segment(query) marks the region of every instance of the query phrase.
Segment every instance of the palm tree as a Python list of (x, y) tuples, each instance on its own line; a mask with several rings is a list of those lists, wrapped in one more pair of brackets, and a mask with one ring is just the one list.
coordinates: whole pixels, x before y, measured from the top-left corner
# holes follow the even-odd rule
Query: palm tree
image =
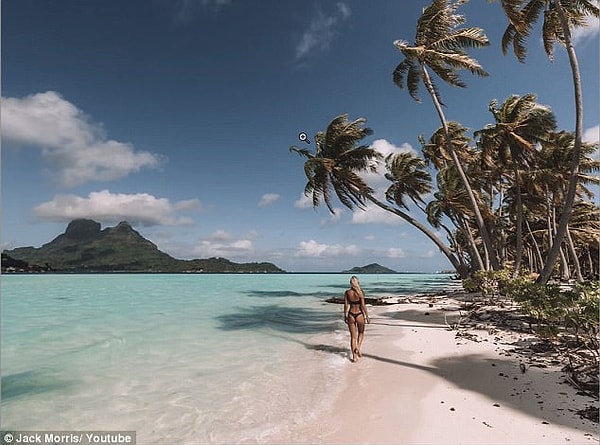
[(556, 128), (556, 120), (550, 108), (537, 103), (535, 94), (529, 94), (522, 97), (515, 95), (508, 97), (500, 107), (495, 99), (489, 103), (489, 110), (494, 117), (495, 124), (486, 126), (483, 130), (476, 131), (475, 135), (480, 137), (479, 143), (483, 151), (484, 158), (492, 165), (498, 162), (512, 168), (516, 209), (516, 256), (514, 270), (515, 275), (519, 275), (523, 249), (523, 210), (521, 184), (521, 173), (530, 169), (535, 168), (536, 144), (548, 139), (548, 134)]
[(356, 146), (357, 142), (372, 133), (372, 129), (364, 127), (366, 119), (360, 118), (352, 122), (348, 121), (348, 116), (344, 114), (333, 119), (325, 132), (320, 132), (315, 135), (316, 154), (312, 154), (310, 150), (293, 146), (289, 149), (307, 158), (304, 168), (308, 181), (305, 190), (305, 195), (312, 195), (313, 206), (317, 207), (323, 201), (331, 212), (335, 213), (331, 200), (333, 192), (344, 205), (349, 208), (356, 206), (360, 208), (365, 208), (365, 196), (374, 192), (357, 173), (365, 171), (376, 172), (376, 164), (372, 161), (380, 159), (380, 153), (366, 145)]
[[(482, 261), (478, 246), (466, 219), (471, 220), (474, 216), (470, 200), (448, 150), (444, 128), (440, 126), (427, 141), (421, 134), (419, 139), (426, 162), (436, 168), (439, 172), (436, 178), (436, 182), (440, 191), (433, 195), (435, 200), (427, 206), (428, 221), (436, 228), (440, 227), (447, 231), (446, 227), (440, 222), (441, 215), (446, 215), (457, 228), (466, 234), (463, 238), (468, 244), (471, 262), (471, 271), (485, 269), (485, 264), (489, 264), (488, 252), (484, 246), (483, 251), (487, 261)], [(450, 137), (450, 142), (461, 164), (468, 168), (467, 172), (471, 179), (470, 183), (477, 191), (478, 206), (485, 212), (484, 221), (492, 221), (491, 214), (484, 205), (481, 188), (484, 184), (481, 180), (483, 171), (478, 170), (480, 154), (468, 145), (473, 140), (466, 134), (468, 129), (457, 122), (451, 121), (446, 124)], [(458, 246), (455, 235), (448, 235), (454, 245)]]
[[(371, 129), (364, 127), (366, 120), (362, 118), (349, 122), (348, 115), (344, 114), (333, 119), (324, 132), (318, 132), (315, 136), (315, 154), (306, 148), (290, 147), (290, 151), (296, 152), (306, 159), (304, 169), (307, 181), (304, 191), (306, 196), (312, 196), (313, 207), (318, 207), (323, 201), (331, 213), (335, 213), (332, 203), (334, 194), (344, 206), (352, 210), (357, 207), (364, 210), (367, 201), (402, 218), (415, 227), (434, 242), (454, 267), (461, 278), (466, 277), (464, 267), (451, 249), (440, 240), (434, 232), (422, 223), (401, 210), (378, 200), (374, 195), (374, 191), (358, 174), (362, 172), (375, 172), (381, 156), (379, 152), (366, 145), (358, 145), (361, 140), (372, 133)], [(417, 199), (418, 192), (409, 191), (409, 197)], [(398, 193), (393, 197), (403, 203), (403, 195)], [(400, 164), (396, 163), (395, 175), (404, 176), (398, 169)], [(423, 191), (427, 188), (421, 180), (418, 185)], [(394, 158), (388, 158), (389, 163), (394, 164)]]
[(473, 208), (476, 222), (486, 250), (489, 254), (493, 268), (498, 269), (497, 259), (493, 253), (491, 240), (472, 188), (451, 142), (451, 137), (442, 107), (442, 101), (438, 90), (429, 73), (429, 69), (445, 82), (452, 86), (465, 87), (466, 85), (460, 78), (458, 70), (465, 69), (478, 76), (488, 76), (480, 64), (466, 53), (465, 48), (480, 48), (490, 44), (482, 29), (473, 27), (458, 28), (466, 22), (464, 16), (455, 12), (467, 0), (434, 0), (423, 12), (417, 23), (415, 42), (412, 46), (404, 40), (395, 40), (394, 45), (406, 58), (394, 69), (393, 82), (401, 88), (407, 87), (409, 94), (415, 101), (420, 102), (418, 94), (419, 83), (423, 82), (432, 100), (443, 127), (447, 151), (450, 155), (468, 195)]
[(413, 203), (423, 210), (422, 204), (425, 204), (422, 198), (423, 195), (430, 193), (432, 189), (431, 176), (427, 170), (425, 161), (409, 152), (403, 152), (390, 155), (386, 158), (386, 164), (388, 172), (384, 176), (392, 183), (386, 191), (386, 199), (390, 202), (396, 203), (400, 207), (408, 210), (408, 206), (405, 202), (405, 197), (410, 198)]
[(577, 58), (570, 31), (574, 28), (587, 26), (587, 17), (600, 17), (600, 11), (595, 0), (501, 0), (502, 6), (509, 20), (509, 24), (502, 39), (502, 49), (505, 54), (511, 44), (515, 54), (519, 61), (524, 62), (526, 54), (525, 39), (529, 36), (531, 29), (543, 14), (542, 36), (545, 50), (549, 58), (553, 60), (553, 46), (556, 41), (565, 46), (571, 67), (575, 100), (575, 143), (570, 164), (569, 186), (556, 233), (543, 270), (538, 279), (539, 283), (545, 283), (550, 279), (567, 227), (574, 203), (578, 179), (578, 173), (581, 150), (583, 129), (583, 98), (581, 80)]
[[(484, 269), (484, 262), (481, 256), (469, 223), (473, 214), (468, 197), (453, 165), (451, 165), (438, 172), (437, 179), (438, 190), (433, 195), (434, 199), (429, 202), (426, 209), (428, 220), (434, 228), (444, 228), (455, 250), (460, 253), (466, 250), (469, 255), (469, 268), (471, 272)], [(452, 232), (441, 222), (444, 216), (456, 227), (456, 231)]]

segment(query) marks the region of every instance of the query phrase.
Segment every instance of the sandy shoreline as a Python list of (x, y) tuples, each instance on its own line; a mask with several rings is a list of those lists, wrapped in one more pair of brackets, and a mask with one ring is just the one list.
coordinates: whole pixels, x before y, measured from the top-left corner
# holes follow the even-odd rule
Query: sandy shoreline
[(432, 307), (424, 302), (370, 308), (371, 321), (363, 345), (363, 358), (356, 364), (348, 362), (347, 375), (348, 387), (337, 400), (332, 418), (335, 431), (315, 440), (324, 443), (499, 444), (598, 443), (598, 424), (580, 417), (575, 411), (592, 406), (598, 409), (598, 402), (585, 395), (578, 395), (576, 389), (564, 382), (564, 376), (557, 364), (540, 365), (512, 352), (519, 341), (525, 341), (529, 334), (481, 329), (449, 330), (447, 324), (459, 318), (457, 301), (450, 299), (436, 300)]

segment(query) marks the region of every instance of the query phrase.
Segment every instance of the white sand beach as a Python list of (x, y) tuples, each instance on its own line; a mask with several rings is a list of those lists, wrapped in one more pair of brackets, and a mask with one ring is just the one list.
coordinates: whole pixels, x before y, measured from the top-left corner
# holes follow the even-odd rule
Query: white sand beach
[(531, 335), (490, 329), (451, 330), (447, 324), (457, 320), (459, 315), (457, 302), (451, 299), (436, 300), (432, 307), (425, 302), (370, 308), (371, 323), (367, 328), (362, 357), (356, 365), (348, 361), (347, 374), (349, 387), (338, 400), (332, 421), (336, 428), (335, 432), (319, 439), (325, 443), (416, 444), (525, 444), (598, 443), (598, 424), (580, 417), (575, 411), (591, 406), (598, 408), (598, 402), (585, 395), (577, 395), (577, 390), (566, 383), (560, 365), (530, 359), (510, 351)]

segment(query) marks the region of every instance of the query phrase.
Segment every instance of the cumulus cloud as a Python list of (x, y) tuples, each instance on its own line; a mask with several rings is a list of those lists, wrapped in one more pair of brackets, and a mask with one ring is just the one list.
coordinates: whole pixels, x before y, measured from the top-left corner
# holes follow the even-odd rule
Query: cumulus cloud
[(254, 247), (253, 240), (259, 235), (255, 232), (251, 232), (245, 237), (237, 238), (223, 230), (217, 230), (210, 236), (200, 241), (193, 249), (194, 256), (203, 257), (245, 258), (254, 251)]
[(360, 252), (360, 248), (355, 245), (346, 245), (348, 246), (338, 245), (321, 244), (313, 240), (301, 241), (295, 255), (297, 257), (328, 257), (351, 256), (357, 256)]
[(585, 130), (582, 136), (583, 141), (591, 143), (595, 143), (600, 141), (600, 126), (596, 124), (596, 126), (589, 128)]
[(405, 252), (400, 248), (389, 248), (386, 253), (388, 258), (395, 259), (401, 258), (405, 258), (406, 256)]
[(259, 207), (265, 207), (275, 202), (280, 198), (280, 194), (271, 193), (267, 193), (262, 196), (261, 199), (258, 204)]
[(105, 181), (118, 179), (145, 168), (156, 168), (161, 164), (160, 156), (144, 151), (137, 150), (129, 143), (108, 139), (100, 124), (90, 122), (88, 117), (73, 104), (61, 97), (60, 93), (49, 91), (20, 98), (2, 98), (1, 106), (2, 122), (2, 139), (12, 145), (27, 146), (39, 149), (43, 158), (62, 184), (73, 187), (88, 181)]
[(130, 194), (111, 193), (108, 189), (98, 192), (91, 192), (87, 198), (69, 194), (55, 196), (53, 200), (43, 203), (33, 209), (33, 216), (42, 219), (64, 222), (80, 218), (90, 218), (103, 223), (112, 223), (125, 220), (133, 224), (140, 224), (144, 226), (167, 225), (189, 225), (193, 221), (188, 217), (176, 216), (178, 212), (201, 209), (200, 201), (193, 199), (171, 203), (167, 198), (157, 198), (146, 193)]
[(313, 206), (312, 197), (302, 194), (299, 199), (295, 201), (294, 206), (294, 207), (302, 209), (313, 208)]
[(372, 204), (368, 204), (364, 210), (356, 209), (358, 210), (353, 211), (352, 218), (352, 224), (383, 224), (396, 226), (404, 223), (404, 220), (398, 216), (395, 215)]
[(588, 25), (585, 27), (579, 27), (574, 29), (572, 35), (573, 40), (574, 44), (578, 44), (596, 38), (600, 32), (600, 21), (598, 18), (588, 17), (587, 20)]
[[(385, 192), (391, 183), (384, 177), (386, 170), (383, 162), (377, 166), (377, 171), (374, 173), (369, 172), (362, 175), (363, 179), (375, 190), (375, 195), (383, 199)], [(377, 139), (369, 147), (379, 152), (384, 158), (392, 154), (405, 152), (409, 152), (416, 155), (417, 151), (408, 143), (404, 143), (398, 146), (384, 139)]]
[[(587, 129), (583, 132), (582, 138), (584, 142), (592, 143), (596, 143), (600, 142), (600, 125), (595, 126)], [(593, 159), (600, 160), (600, 148), (599, 146), (592, 155)]]
[(334, 9), (330, 14), (325, 14), (320, 8), (316, 10), (307, 28), (296, 45), (295, 52), (295, 57), (296, 61), (304, 60), (312, 54), (316, 52), (322, 52), (328, 50), (332, 41), (339, 35), (339, 28), (351, 17), (351, 11), (349, 6), (342, 2), (337, 2)]

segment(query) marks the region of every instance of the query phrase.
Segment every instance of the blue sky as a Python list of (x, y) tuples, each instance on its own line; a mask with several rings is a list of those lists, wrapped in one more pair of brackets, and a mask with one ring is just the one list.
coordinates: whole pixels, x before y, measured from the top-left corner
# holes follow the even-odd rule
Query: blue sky
[[(413, 42), (417, 18), (428, 0), (336, 1), (284, 0), (104, 0), (21, 0), (2, 2), (2, 247), (40, 246), (64, 231), (70, 220), (83, 217), (100, 221), (105, 228), (125, 219), (162, 250), (178, 258), (225, 257), (237, 262), (270, 261), (289, 271), (337, 271), (375, 262), (399, 271), (436, 271), (450, 266), (426, 238), (399, 219), (372, 209), (354, 212), (340, 209), (333, 217), (324, 207), (313, 210), (302, 196), (305, 183), (302, 159), (288, 150), (291, 145), (303, 145), (297, 134), (307, 132), (309, 140), (339, 114), (348, 113), (351, 119), (365, 117), (374, 133), (367, 142), (386, 153), (396, 150), (419, 150), (418, 135), (430, 136), (440, 125), (426, 92), (420, 105), (392, 83), (392, 72), (402, 58), (391, 42), (399, 38)], [(499, 41), (507, 22), (497, 3), (473, 0), (460, 9), (470, 26), (483, 27), (491, 42), (490, 47), (470, 52), (491, 75), (481, 79), (464, 72), (467, 89), (455, 89), (439, 84), (448, 117), (476, 131), (493, 120), (487, 109), (490, 99), (504, 100), (511, 94), (537, 93), (538, 101), (553, 108), (561, 129), (574, 130), (574, 118), (570, 70), (564, 49), (556, 47), (554, 64), (547, 60), (537, 33), (529, 39), (527, 64), (519, 64), (512, 54), (502, 55)], [(596, 22), (586, 33), (575, 36), (584, 85), (586, 140), (598, 140), (598, 26)], [(382, 191), (386, 185), (381, 178), (371, 177), (372, 184)]]

